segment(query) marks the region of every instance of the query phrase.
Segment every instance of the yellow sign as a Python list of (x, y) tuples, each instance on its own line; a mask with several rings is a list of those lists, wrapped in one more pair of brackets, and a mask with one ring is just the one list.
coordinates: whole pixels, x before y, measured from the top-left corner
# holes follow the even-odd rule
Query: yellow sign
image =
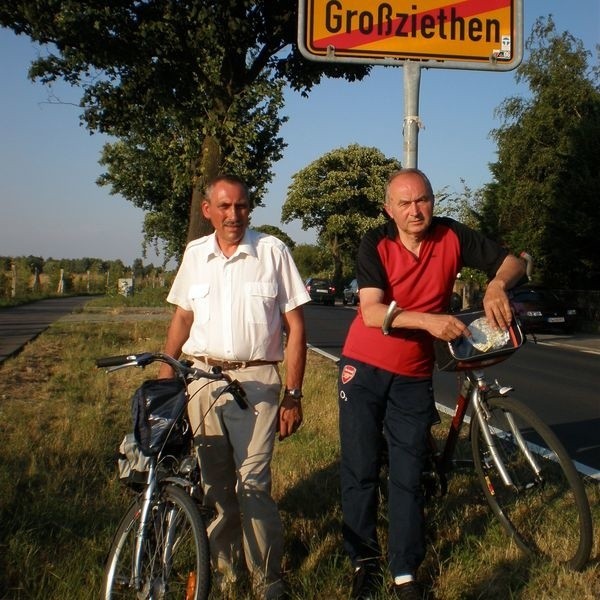
[(332, 62), (351, 62), (397, 64), (401, 61), (410, 60), (426, 61), (425, 67), (458, 68), (493, 70), (509, 70), (517, 67), (522, 58), (522, 0), (390, 0), (386, 1), (366, 0), (299, 0), (299, 20), (298, 39), (300, 50), (308, 59)]

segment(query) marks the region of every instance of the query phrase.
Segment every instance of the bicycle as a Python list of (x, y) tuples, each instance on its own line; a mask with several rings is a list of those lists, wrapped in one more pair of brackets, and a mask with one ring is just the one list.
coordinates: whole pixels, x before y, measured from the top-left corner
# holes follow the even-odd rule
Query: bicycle
[[(426, 497), (447, 494), (449, 474), (456, 468), (473, 465), (487, 502), (502, 526), (520, 549), (527, 555), (544, 557), (554, 562), (562, 563), (574, 570), (581, 570), (589, 559), (593, 540), (593, 531), (590, 507), (583, 483), (569, 455), (554, 433), (533, 411), (518, 400), (510, 397), (511, 387), (487, 382), (482, 368), (501, 362), (517, 351), (525, 340), (515, 319), (511, 331), (495, 349), (487, 349), (485, 340), (479, 350), (465, 338), (452, 342), (436, 342), (436, 358), (439, 366), (445, 360), (442, 370), (462, 372), (462, 381), (451, 422), (445, 440), (439, 446), (430, 431), (428, 465), (423, 475), (423, 486)], [(456, 460), (455, 455), (460, 432), (472, 405), (469, 433), (473, 460)], [(454, 314), (465, 321), (478, 337), (491, 332), (478, 331), (476, 318), (485, 323), (484, 311)], [(396, 306), (392, 301), (382, 325), (383, 335), (388, 335)]]
[(137, 485), (138, 493), (120, 522), (107, 557), (101, 597), (105, 600), (128, 598), (139, 600), (160, 600), (171, 598), (190, 600), (207, 600), (210, 591), (211, 579), (209, 546), (206, 524), (212, 517), (212, 510), (202, 504), (203, 495), (200, 480), (200, 468), (193, 445), (193, 436), (187, 416), (188, 384), (191, 380), (226, 381), (218, 396), (228, 392), (242, 409), (248, 409), (246, 394), (240, 384), (216, 367), (210, 373), (194, 367), (190, 361), (178, 361), (164, 353), (146, 353), (100, 358), (95, 366), (112, 371), (133, 366), (144, 367), (156, 361), (165, 362), (174, 368), (177, 378), (167, 380), (148, 380), (137, 391), (132, 404), (135, 437), (142, 454), (130, 457), (131, 462), (142, 461), (145, 472), (143, 481)]

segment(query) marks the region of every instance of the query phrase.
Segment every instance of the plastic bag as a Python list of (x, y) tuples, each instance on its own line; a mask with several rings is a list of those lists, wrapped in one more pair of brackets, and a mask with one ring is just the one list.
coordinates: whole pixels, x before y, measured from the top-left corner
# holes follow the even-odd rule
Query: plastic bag
[(141, 450), (147, 457), (158, 453), (168, 436), (168, 446), (180, 446), (189, 434), (189, 427), (180, 420), (186, 409), (187, 401), (187, 396), (184, 382), (179, 379), (157, 379), (145, 381), (136, 391), (132, 399), (132, 408), (133, 431), (135, 439)]
[(119, 453), (117, 463), (120, 481), (130, 487), (139, 491), (146, 484), (150, 458), (146, 457), (141, 451), (136, 441), (133, 433), (129, 433), (123, 439), (119, 447)]
[(439, 370), (454, 371), (482, 368), (503, 361), (516, 351), (524, 342), (524, 338), (518, 322), (515, 317), (507, 331), (495, 330), (488, 325), (484, 311), (455, 313), (454, 316), (462, 320), (468, 327), (471, 333), (471, 338), (462, 336), (447, 343), (438, 339), (434, 340), (434, 346), (436, 361)]

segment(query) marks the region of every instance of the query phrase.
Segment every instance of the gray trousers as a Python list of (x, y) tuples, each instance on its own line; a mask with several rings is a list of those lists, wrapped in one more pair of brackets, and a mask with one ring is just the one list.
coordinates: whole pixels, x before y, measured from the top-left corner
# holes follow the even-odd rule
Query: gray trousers
[[(283, 529), (277, 506), (271, 495), (271, 463), (275, 439), (281, 383), (277, 365), (261, 365), (228, 372), (231, 377), (240, 381), (246, 391), (251, 408), (243, 411), (228, 393), (218, 396), (224, 382), (212, 382), (206, 386), (206, 380), (192, 383), (190, 387), (191, 400), (188, 409), (200, 460), (206, 503), (216, 509), (216, 517), (211, 523), (208, 530), (213, 565), (225, 580), (236, 580), (245, 563), (255, 584), (275, 582), (281, 578), (281, 565), (283, 554)], [(196, 361), (195, 366), (210, 370), (202, 361)]]

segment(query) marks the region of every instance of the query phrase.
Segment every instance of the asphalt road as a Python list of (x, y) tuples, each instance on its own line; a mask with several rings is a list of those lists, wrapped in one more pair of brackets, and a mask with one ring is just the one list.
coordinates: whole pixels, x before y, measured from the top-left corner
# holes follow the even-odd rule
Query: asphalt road
[(47, 299), (15, 307), (0, 308), (0, 363), (18, 352), (29, 342), (34, 339), (48, 327), (51, 323), (81, 307), (90, 300), (89, 296), (69, 297)]
[[(532, 408), (554, 430), (581, 471), (600, 480), (600, 336), (582, 335), (569, 336), (553, 335), (539, 335), (537, 344), (530, 340), (510, 359), (485, 371), (489, 379), (498, 379), (502, 385), (510, 385), (515, 389), (513, 395)], [(338, 305), (333, 307), (311, 304), (306, 306), (307, 339), (311, 347), (334, 360), (338, 360), (348, 327), (355, 316), (355, 309)], [(457, 389), (456, 373), (435, 372), (434, 377), (434, 387), (437, 404), (443, 409), (450, 411), (454, 408)]]

